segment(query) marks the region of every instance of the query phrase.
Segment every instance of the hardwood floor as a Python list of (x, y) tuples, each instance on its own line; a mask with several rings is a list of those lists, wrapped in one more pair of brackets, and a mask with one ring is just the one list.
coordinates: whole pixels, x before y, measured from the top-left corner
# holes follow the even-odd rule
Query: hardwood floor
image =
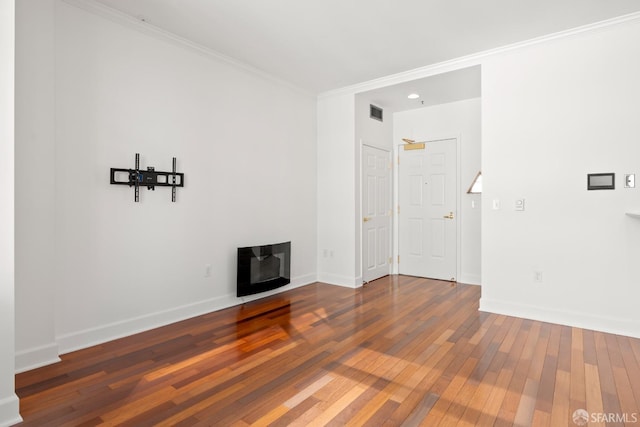
[(625, 417), (628, 425), (640, 425), (640, 340), (522, 319), (478, 312), (480, 287), (392, 275), (355, 290), (318, 283), (281, 294), (62, 356), (61, 363), (17, 375), (15, 380), (25, 426), (62, 426), (121, 425), (140, 426), (355, 425), (378, 426), (456, 425), (465, 426), (575, 426), (571, 415), (580, 408), (588, 411), (589, 426), (624, 425)]

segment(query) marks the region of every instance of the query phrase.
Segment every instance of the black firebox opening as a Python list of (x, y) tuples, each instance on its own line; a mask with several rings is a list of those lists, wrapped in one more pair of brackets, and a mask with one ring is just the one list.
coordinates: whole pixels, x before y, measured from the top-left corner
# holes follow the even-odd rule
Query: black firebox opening
[(276, 244), (257, 246), (238, 248), (237, 273), (237, 296), (240, 297), (260, 293), (280, 287), (290, 283), (290, 264), (291, 242), (285, 242)]

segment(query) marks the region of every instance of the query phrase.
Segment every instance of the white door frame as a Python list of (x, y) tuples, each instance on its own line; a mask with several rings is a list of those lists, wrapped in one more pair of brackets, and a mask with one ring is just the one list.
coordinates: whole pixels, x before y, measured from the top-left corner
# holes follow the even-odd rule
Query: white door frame
[[(461, 219), (462, 215), (461, 202), (461, 133), (456, 134), (434, 135), (423, 137), (411, 138), (417, 141), (426, 141), (426, 143), (443, 140), (455, 139), (456, 143), (456, 165), (457, 169), (456, 202), (457, 221), (456, 222), (456, 277), (458, 281), (461, 276)], [(398, 259), (399, 253), (399, 220), (398, 216), (399, 196), (399, 168), (403, 166), (399, 162), (399, 154), (404, 144), (399, 143), (394, 145), (393, 162), (393, 214), (392, 228), (393, 242), (393, 253), (392, 274), (399, 274), (399, 268)]]
[(395, 261), (394, 242), (393, 244), (394, 234), (394, 225), (396, 217), (393, 206), (397, 204), (395, 192), (395, 182), (394, 184), (396, 170), (394, 160), (395, 156), (390, 149), (381, 147), (366, 143), (360, 138), (359, 151), (360, 189), (359, 212), (360, 216), (358, 217), (360, 238), (359, 246), (360, 260), (358, 280), (359, 283), (364, 283), (364, 267), (365, 259), (363, 250), (364, 236), (364, 224), (362, 220), (363, 212), (363, 204), (364, 184), (362, 179), (363, 171), (362, 156), (363, 158), (363, 147), (365, 146), (383, 151), (388, 153), (391, 164), (390, 185), (390, 195), (392, 202), (392, 212), (391, 225), (389, 231), (388, 241), (390, 246), (389, 251), (390, 256), (394, 259), (393, 263), (389, 267), (389, 274), (393, 274), (393, 264)]

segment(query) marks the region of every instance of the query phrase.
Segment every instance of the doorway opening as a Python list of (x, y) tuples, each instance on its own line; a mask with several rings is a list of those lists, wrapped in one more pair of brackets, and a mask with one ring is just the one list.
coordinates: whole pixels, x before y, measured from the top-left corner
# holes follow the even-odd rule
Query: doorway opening
[[(412, 274), (479, 285), (481, 281), (481, 194), (466, 193), (469, 186), (481, 168), (481, 104), (480, 65), (460, 69), (358, 93), (355, 97), (355, 134), (358, 151), (362, 146), (362, 141), (393, 152), (392, 171), (392, 183), (391, 274)], [(453, 162), (455, 181), (444, 179), (444, 185), (455, 189), (455, 195), (446, 198), (456, 200), (455, 205), (438, 214), (433, 206), (430, 220), (423, 216), (420, 221), (414, 218), (410, 224), (400, 224), (407, 209), (399, 200), (400, 178), (404, 164), (401, 158), (407, 153), (416, 154), (412, 150), (404, 151), (404, 140), (410, 140), (415, 147), (426, 141), (424, 150), (429, 151), (428, 145), (438, 141), (453, 140), (456, 148)], [(364, 221), (367, 216), (361, 203), (367, 191), (364, 174), (364, 161), (358, 155), (356, 181), (356, 194), (358, 202), (356, 206), (356, 268), (362, 281), (366, 281), (365, 270), (373, 264), (367, 257), (367, 240)], [(432, 272), (428, 262), (423, 260), (428, 267), (414, 270), (406, 263), (407, 257), (419, 253), (450, 266), (442, 272)], [(378, 105), (385, 110), (385, 122), (369, 119), (369, 104)], [(434, 185), (429, 193), (421, 194), (424, 201), (437, 196)], [(404, 233), (409, 226), (422, 227), (422, 233)], [(410, 99), (409, 94), (420, 94), (419, 98)], [(455, 245), (447, 245), (454, 240)], [(436, 175), (435, 180), (443, 178)]]

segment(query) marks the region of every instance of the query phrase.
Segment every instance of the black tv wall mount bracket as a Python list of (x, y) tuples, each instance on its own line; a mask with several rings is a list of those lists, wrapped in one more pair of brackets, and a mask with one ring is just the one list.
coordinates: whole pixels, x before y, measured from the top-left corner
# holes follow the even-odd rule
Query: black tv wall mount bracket
[(154, 167), (149, 167), (145, 170), (140, 170), (140, 156), (138, 152), (135, 155), (135, 169), (110, 168), (110, 183), (117, 185), (127, 185), (134, 188), (134, 201), (139, 203), (139, 188), (142, 186), (155, 191), (156, 186), (172, 188), (172, 202), (176, 202), (176, 187), (184, 187), (184, 173), (180, 173), (176, 172), (176, 158), (173, 156), (173, 167), (172, 172), (168, 172), (156, 171)]

